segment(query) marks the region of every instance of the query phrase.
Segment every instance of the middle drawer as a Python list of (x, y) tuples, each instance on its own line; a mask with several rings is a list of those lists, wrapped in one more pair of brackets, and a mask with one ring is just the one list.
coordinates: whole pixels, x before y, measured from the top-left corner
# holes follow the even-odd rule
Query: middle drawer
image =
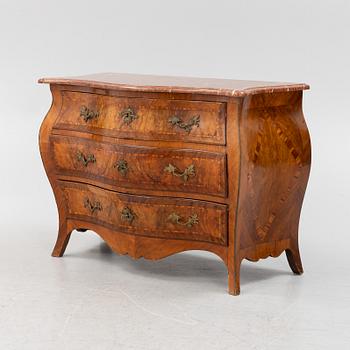
[(227, 193), (226, 172), (226, 154), (203, 151), (163, 149), (153, 147), (129, 146), (99, 142), (87, 139), (54, 135), (50, 139), (57, 174), (80, 177), (97, 180), (117, 187), (158, 190), (176, 192), (195, 193), (226, 197)]

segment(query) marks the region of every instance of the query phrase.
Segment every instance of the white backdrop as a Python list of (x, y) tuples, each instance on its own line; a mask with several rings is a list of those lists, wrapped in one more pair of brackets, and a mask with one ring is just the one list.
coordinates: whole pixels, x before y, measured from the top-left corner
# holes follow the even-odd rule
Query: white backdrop
[[(188, 0), (108, 1), (37, 0), (27, 1), (0, 0), (0, 208), (0, 248), (8, 253), (1, 263), (0, 274), (11, 266), (14, 271), (20, 271), (28, 262), (20, 257), (22, 250), (42, 244), (47, 260), (56, 236), (57, 215), (53, 196), (41, 163), (37, 142), (39, 126), (51, 103), (48, 85), (37, 85), (37, 79), (44, 76), (77, 75), (109, 71), (139, 73), (310, 83), (311, 90), (304, 92), (304, 113), (311, 135), (313, 150), (312, 172), (303, 207), (300, 228), (300, 242), (305, 271), (304, 280), (313, 274), (320, 279), (313, 293), (322, 290), (328, 295), (332, 294), (344, 304), (332, 313), (334, 321), (342, 307), (349, 309), (350, 275), (348, 252), (349, 248), (350, 140), (349, 90), (350, 70), (350, 2), (346, 0), (304, 0), (192, 1)], [(321, 338), (314, 335), (314, 342), (321, 350), (323, 338), (341, 343), (342, 337), (337, 340), (324, 334)], [(0, 299), (7, 308), (7, 300), (0, 290)], [(274, 262), (264, 261), (258, 266), (273, 266)], [(40, 238), (31, 244), (30, 236)], [(260, 289), (260, 284), (256, 283), (253, 288)], [(345, 295), (336, 295), (341, 289)], [(39, 257), (33, 252), (32, 260)]]

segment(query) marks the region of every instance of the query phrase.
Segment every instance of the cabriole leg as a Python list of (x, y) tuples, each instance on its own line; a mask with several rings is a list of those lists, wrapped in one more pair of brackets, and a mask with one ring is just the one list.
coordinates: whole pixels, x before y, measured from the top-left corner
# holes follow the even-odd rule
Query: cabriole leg
[(302, 261), (301, 260), (298, 244), (296, 244), (291, 247), (287, 249), (286, 250), (286, 255), (289, 265), (291, 269), (294, 273), (299, 275), (303, 273)]
[(228, 286), (229, 294), (236, 296), (240, 295), (240, 270), (241, 262), (239, 259), (237, 262), (233, 261), (231, 264), (229, 261), (228, 268)]
[(52, 256), (55, 257), (62, 257), (64, 253), (70, 238), (72, 230), (68, 230), (66, 223), (65, 225), (60, 226), (56, 243), (54, 248), (52, 252)]

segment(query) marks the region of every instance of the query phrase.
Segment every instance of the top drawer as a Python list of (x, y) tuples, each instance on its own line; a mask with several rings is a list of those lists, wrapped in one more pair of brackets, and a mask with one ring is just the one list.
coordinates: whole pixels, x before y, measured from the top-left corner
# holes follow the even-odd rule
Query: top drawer
[(225, 103), (162, 99), (155, 99), (132, 97), (117, 97), (80, 92), (62, 91), (63, 101), (61, 110), (54, 127), (63, 129), (74, 130), (121, 138), (149, 140), (168, 140), (212, 144), (225, 145)]

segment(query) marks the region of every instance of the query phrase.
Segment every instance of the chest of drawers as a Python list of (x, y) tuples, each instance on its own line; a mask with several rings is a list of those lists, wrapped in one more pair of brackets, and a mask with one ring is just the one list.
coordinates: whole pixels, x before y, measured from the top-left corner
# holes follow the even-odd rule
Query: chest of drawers
[(309, 174), (311, 157), (310, 140), (302, 111), (302, 91), (309, 88), (304, 84), (275, 83), (211, 79), (168, 77), (107, 73), (81, 77), (40, 79), (39, 83), (50, 83), (53, 100), (52, 105), (41, 126), (39, 139), (41, 156), (56, 199), (59, 215), (58, 237), (52, 255), (58, 257), (63, 255), (73, 230), (94, 230), (115, 252), (136, 258), (159, 259), (185, 250), (205, 250), (217, 254), (228, 267), (228, 292), (237, 296), (240, 291), (240, 266), (243, 259), (255, 261), (269, 256), (277, 257), (285, 250), (291, 270), (298, 275), (303, 272), (298, 245), (298, 227), (300, 212)]

